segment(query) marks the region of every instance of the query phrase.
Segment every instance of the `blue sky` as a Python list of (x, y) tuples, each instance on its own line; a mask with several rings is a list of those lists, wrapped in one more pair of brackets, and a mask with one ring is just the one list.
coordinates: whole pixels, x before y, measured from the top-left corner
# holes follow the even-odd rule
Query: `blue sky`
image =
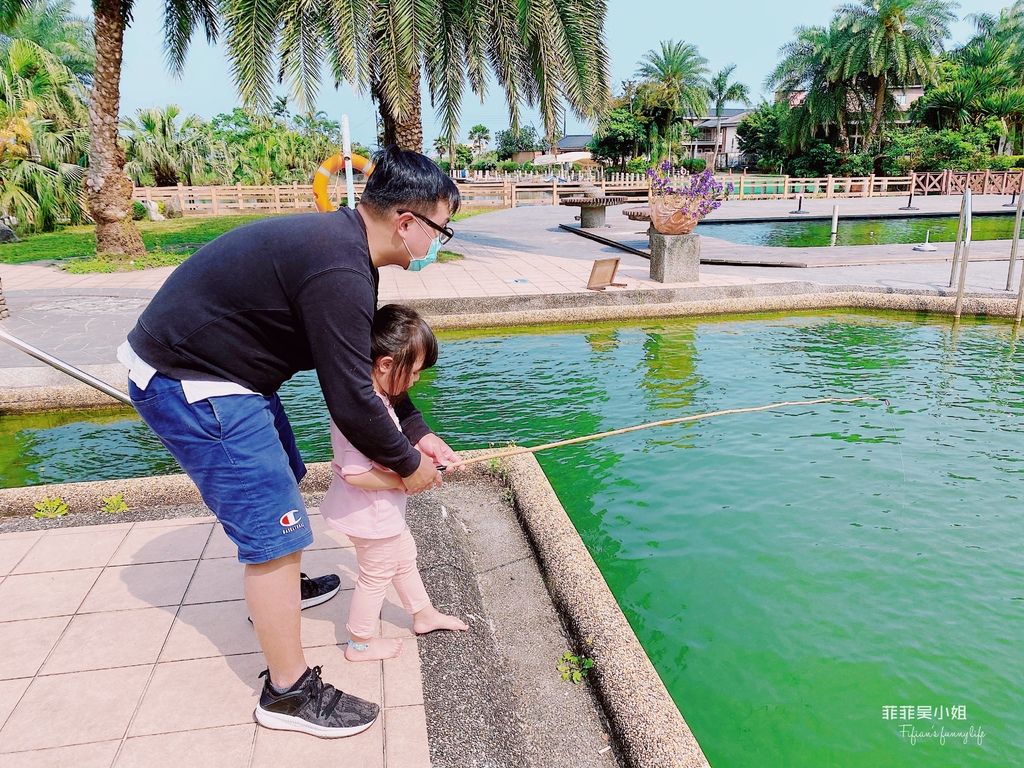
[[(731, 62), (738, 66), (734, 76), (760, 94), (764, 78), (776, 61), (777, 49), (791, 39), (794, 26), (827, 24), (835, 4), (826, 0), (727, 0), (722, 3), (686, 0), (610, 0), (605, 33), (612, 60), (612, 81), (616, 89), (621, 81), (632, 76), (641, 57), (661, 40), (673, 39), (696, 43), (714, 71)], [(135, 4), (135, 22), (126, 33), (121, 92), (121, 114), (130, 116), (138, 109), (176, 103), (185, 111), (208, 119), (239, 104), (226, 61), (219, 48), (208, 46), (201, 37), (192, 47), (183, 77), (179, 80), (169, 75), (162, 53), (161, 14), (162, 4), (141, 0)], [(375, 129), (374, 110), (368, 99), (360, 98), (345, 84), (337, 92), (331, 86), (322, 90), (317, 107), (336, 119), (347, 112), (355, 141), (372, 143)], [(462, 140), (471, 126), (481, 122), (493, 131), (508, 128), (507, 114), (501, 90), (492, 88), (484, 104), (468, 93), (463, 103)], [(996, 13), (1011, 0), (962, 0), (959, 16), (979, 12)], [(424, 139), (429, 147), (439, 132), (439, 126), (424, 99)], [(961, 41), (971, 34), (971, 26), (963, 20), (953, 27), (953, 41)], [(589, 133), (592, 127), (569, 116), (567, 126), (568, 133)], [(89, 0), (76, 0), (76, 13), (91, 15)], [(541, 126), (535, 115), (528, 114), (526, 121)]]

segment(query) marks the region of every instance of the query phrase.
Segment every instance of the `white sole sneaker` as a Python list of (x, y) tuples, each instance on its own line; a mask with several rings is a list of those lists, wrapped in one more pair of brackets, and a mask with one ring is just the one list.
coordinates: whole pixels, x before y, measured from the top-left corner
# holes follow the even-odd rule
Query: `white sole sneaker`
[(300, 606), (301, 610), (303, 610), (323, 603), (333, 598), (340, 590), (340, 584), (339, 586), (330, 591), (317, 596), (305, 599), (301, 601)]
[(301, 732), (324, 739), (343, 738), (355, 735), (368, 729), (375, 723), (377, 719), (365, 724), (345, 728), (320, 726), (298, 717), (268, 711), (257, 706), (253, 713), (255, 722), (262, 726), (270, 729)]

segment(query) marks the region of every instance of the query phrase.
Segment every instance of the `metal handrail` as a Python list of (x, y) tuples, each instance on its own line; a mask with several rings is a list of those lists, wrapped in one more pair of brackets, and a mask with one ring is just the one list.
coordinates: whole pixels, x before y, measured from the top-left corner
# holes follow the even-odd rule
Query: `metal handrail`
[(1010, 291), (1013, 274), (1017, 257), (1022, 225), (1022, 215), (1024, 215), (1024, 189), (1019, 197), (1016, 210), (1015, 222), (1012, 241), (1009, 267), (1005, 290)]
[(962, 199), (961, 208), (958, 225), (951, 268), (949, 283), (949, 287), (953, 288), (958, 263), (961, 252), (967, 205), (968, 196), (965, 194)]
[(31, 345), (0, 329), (0, 340), (1, 340), (35, 358), (68, 375), (96, 389), (126, 405), (132, 406), (132, 402), (126, 393), (38, 348)]
[(960, 319), (963, 304), (969, 256), (972, 237), (972, 209), (973, 203), (971, 189), (966, 189), (964, 195), (964, 206), (966, 213), (964, 237), (964, 241), (961, 256), (959, 283), (954, 311), (954, 319)]

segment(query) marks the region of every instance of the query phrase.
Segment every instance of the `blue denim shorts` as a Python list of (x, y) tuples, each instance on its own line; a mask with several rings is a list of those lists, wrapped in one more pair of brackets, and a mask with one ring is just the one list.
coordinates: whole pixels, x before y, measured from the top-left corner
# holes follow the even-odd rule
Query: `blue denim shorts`
[(238, 549), (238, 560), (244, 563), (264, 563), (298, 551), (312, 544), (313, 538), (298, 482), (306, 473), (290, 424), (277, 395), (268, 398), (257, 395), (225, 395), (188, 404), (179, 381), (157, 374), (143, 391), (129, 380), (129, 393), (136, 410), (201, 491), (204, 502), (212, 510)]

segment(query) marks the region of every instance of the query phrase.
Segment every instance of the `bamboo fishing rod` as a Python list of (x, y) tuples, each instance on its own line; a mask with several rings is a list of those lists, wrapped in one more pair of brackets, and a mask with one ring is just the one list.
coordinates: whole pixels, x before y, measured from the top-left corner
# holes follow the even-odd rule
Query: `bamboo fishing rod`
[(530, 447), (514, 447), (453, 463), (450, 467), (437, 467), (441, 470), (465, 466), (495, 459), (503, 458), (586, 442), (603, 438), (655, 427), (695, 421), (726, 415), (764, 411), (786, 407), (834, 403), (848, 403), (872, 401), (881, 402), (887, 406), (891, 405), (888, 399), (875, 397), (858, 397), (856, 398), (825, 398), (803, 401), (780, 402), (763, 406), (716, 411), (652, 422)]

